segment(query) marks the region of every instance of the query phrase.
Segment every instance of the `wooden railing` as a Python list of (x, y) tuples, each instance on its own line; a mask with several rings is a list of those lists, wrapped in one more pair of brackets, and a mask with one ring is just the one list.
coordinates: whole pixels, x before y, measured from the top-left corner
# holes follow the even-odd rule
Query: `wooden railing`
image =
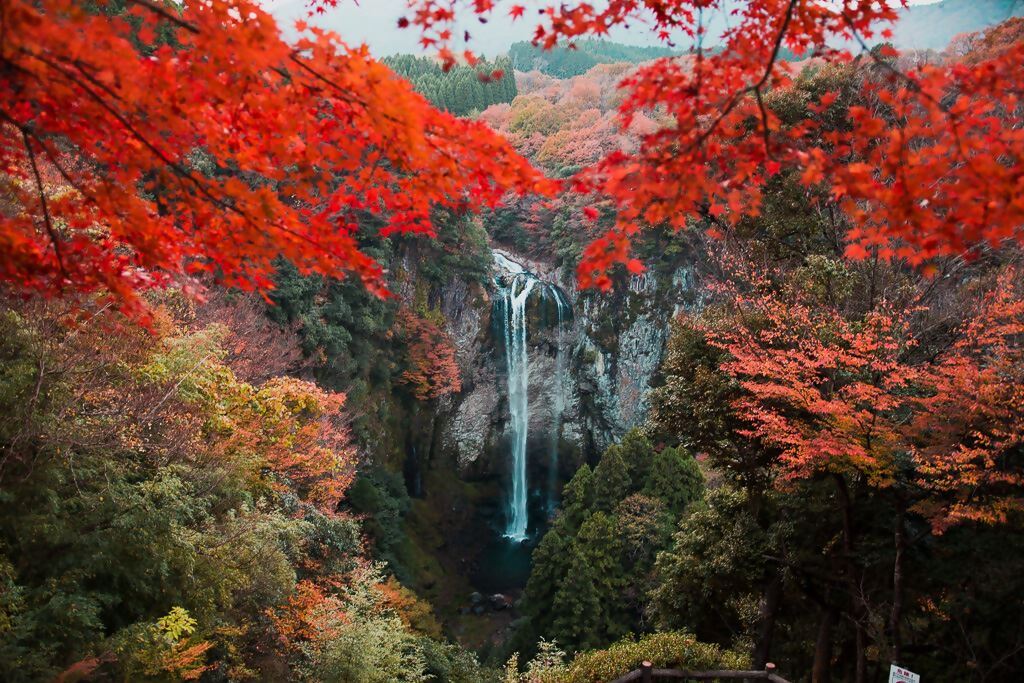
[(775, 673), (775, 664), (768, 663), (763, 671), (744, 671), (730, 670), (708, 671), (690, 671), (674, 669), (654, 669), (651, 662), (644, 661), (639, 668), (617, 679), (610, 683), (625, 683), (636, 681), (643, 683), (653, 683), (657, 681), (714, 680), (729, 679), (752, 680), (766, 680), (772, 683), (788, 683), (790, 682)]

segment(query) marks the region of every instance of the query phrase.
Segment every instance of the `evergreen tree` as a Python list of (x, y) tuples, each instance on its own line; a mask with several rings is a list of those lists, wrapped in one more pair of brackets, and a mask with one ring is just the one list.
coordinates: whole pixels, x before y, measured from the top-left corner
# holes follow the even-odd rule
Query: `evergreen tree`
[(697, 463), (689, 452), (682, 448), (665, 448), (654, 456), (643, 490), (644, 494), (660, 499), (677, 516), (692, 502), (702, 495), (704, 488), (704, 478)]
[(580, 527), (586, 518), (591, 512), (594, 502), (594, 493), (595, 481), (594, 472), (585, 463), (575, 474), (563, 491), (562, 504), (559, 518), (564, 520), (565, 528), (570, 529), (574, 532)]
[(624, 456), (621, 448), (612, 445), (606, 452), (595, 469), (595, 497), (596, 509), (605, 512), (610, 512), (618, 502), (628, 495), (631, 485), (630, 467)]
[(554, 639), (571, 650), (584, 650), (608, 644), (626, 633), (629, 629), (622, 618), (621, 591), (625, 581), (619, 561), (620, 547), (614, 524), (609, 516), (598, 511), (584, 523), (570, 549), (569, 571), (552, 601), (553, 624), (551, 633)]
[(576, 530), (569, 529), (564, 517), (560, 517), (544, 536), (532, 554), (533, 570), (524, 591), (523, 610), (530, 617), (533, 631), (541, 634), (550, 633), (554, 616), (550, 608), (563, 581), (570, 571), (570, 551)]
[(655, 554), (669, 547), (673, 525), (690, 501), (700, 497), (703, 480), (694, 460), (682, 449), (668, 449), (656, 454), (649, 440), (636, 430), (625, 435), (620, 443), (607, 448), (594, 470), (584, 464), (565, 487), (560, 513), (534, 553), (532, 574), (524, 592), (523, 606), (531, 621), (520, 633), (552, 638), (570, 649), (606, 645), (627, 632), (641, 630)]

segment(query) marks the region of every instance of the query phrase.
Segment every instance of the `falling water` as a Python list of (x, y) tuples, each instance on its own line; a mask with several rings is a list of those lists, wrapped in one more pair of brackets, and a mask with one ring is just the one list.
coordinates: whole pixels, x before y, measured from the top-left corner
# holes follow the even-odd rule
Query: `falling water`
[(557, 509), (559, 488), (558, 482), (559, 466), (559, 449), (562, 415), (564, 410), (565, 400), (563, 379), (566, 370), (563, 337), (563, 323), (570, 318), (572, 311), (571, 306), (561, 291), (556, 288), (552, 288), (556, 311), (556, 364), (554, 377), (555, 381), (554, 392), (552, 402), (552, 424), (550, 434), (547, 503), (547, 511), (550, 516)]
[(528, 512), (527, 450), (529, 415), (528, 390), (529, 386), (526, 305), (532, 292), (538, 288), (545, 302), (550, 294), (554, 299), (557, 316), (558, 349), (556, 359), (556, 387), (552, 406), (553, 414), (550, 450), (550, 469), (548, 499), (549, 508), (557, 493), (557, 467), (559, 430), (564, 403), (562, 380), (565, 362), (561, 348), (562, 323), (571, 316), (571, 306), (563, 293), (555, 286), (540, 280), (522, 266), (498, 252), (494, 252), (494, 260), (504, 274), (496, 279), (500, 297), (506, 361), (507, 389), (510, 417), (509, 429), (512, 443), (512, 466), (511, 491), (508, 501), (507, 521), (504, 536), (513, 541), (527, 540)]
[(503, 293), (506, 310), (505, 343), (513, 465), (511, 494), (509, 504), (509, 512), (505, 536), (516, 541), (526, 540), (528, 523), (527, 500), (528, 496), (526, 452), (529, 417), (528, 394), (528, 368), (526, 314), (526, 302), (536, 282), (532, 275), (524, 272), (515, 276), (507, 290)]

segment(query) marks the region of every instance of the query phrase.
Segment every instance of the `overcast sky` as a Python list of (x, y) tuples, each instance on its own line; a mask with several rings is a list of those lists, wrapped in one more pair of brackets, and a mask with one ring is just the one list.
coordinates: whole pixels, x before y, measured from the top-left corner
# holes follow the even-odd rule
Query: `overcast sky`
[[(407, 0), (357, 0), (338, 0), (338, 6), (315, 18), (311, 22), (335, 31), (351, 44), (366, 43), (377, 57), (398, 53), (423, 53), (417, 42), (419, 37), (415, 29), (397, 29), (397, 20), (406, 13)], [(505, 13), (508, 9), (500, 5), (487, 24), (481, 24), (467, 12), (455, 35), (461, 36), (467, 29), (471, 35), (470, 47), (478, 54), (490, 56), (507, 51), (512, 42), (530, 39), (534, 24), (527, 20), (531, 13), (530, 9), (549, 5), (552, 0), (518, 0), (517, 4), (527, 6), (526, 18), (513, 22)], [(306, 0), (262, 0), (287, 30), (296, 19), (305, 18), (308, 11)], [(610, 40), (637, 45), (660, 45), (656, 37), (643, 26), (635, 26), (630, 29), (619, 27), (613, 30)], [(721, 13), (708, 19), (709, 35), (714, 35), (727, 25), (728, 16)], [(911, 4), (929, 4), (938, 0), (911, 0)], [(683, 46), (683, 39), (680, 35), (677, 39)]]

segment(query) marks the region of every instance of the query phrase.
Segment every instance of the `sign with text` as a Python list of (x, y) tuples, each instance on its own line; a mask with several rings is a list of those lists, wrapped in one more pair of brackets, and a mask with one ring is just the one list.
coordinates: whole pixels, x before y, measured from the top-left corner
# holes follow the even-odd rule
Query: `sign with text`
[(894, 664), (892, 664), (890, 670), (890, 674), (888, 683), (920, 683), (921, 676)]

